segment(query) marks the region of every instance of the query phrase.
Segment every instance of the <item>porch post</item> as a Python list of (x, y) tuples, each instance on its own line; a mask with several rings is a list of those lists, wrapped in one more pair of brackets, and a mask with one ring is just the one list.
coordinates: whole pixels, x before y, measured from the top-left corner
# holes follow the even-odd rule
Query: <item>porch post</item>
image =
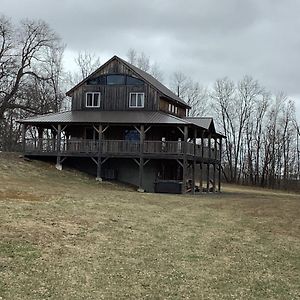
[(56, 167), (58, 170), (62, 170), (61, 159), (61, 152), (60, 154), (61, 150), (60, 148), (61, 140), (61, 124), (58, 124), (57, 133), (57, 158)]
[(203, 171), (204, 163), (203, 165), (204, 149), (204, 131), (202, 131), (201, 134), (201, 154), (200, 171), (200, 184), (199, 182), (200, 187), (200, 191), (203, 192)]
[(200, 167), (200, 173), (199, 188), (200, 192), (203, 192), (203, 164), (201, 161), (199, 165)]
[(41, 151), (42, 151), (43, 134), (44, 129), (39, 127), (38, 128), (38, 150)]
[(195, 179), (196, 163), (196, 142), (197, 134), (197, 130), (198, 129), (194, 128), (194, 135), (193, 139), (194, 153), (193, 157), (192, 174), (192, 193), (194, 196), (195, 192)]
[(219, 147), (219, 161), (218, 165), (219, 169), (218, 178), (219, 176), (218, 181), (218, 192), (221, 192), (221, 166), (222, 150), (222, 138), (220, 138)]
[(143, 123), (140, 127), (140, 145), (139, 162), (139, 183), (138, 192), (144, 192), (143, 184), (144, 166), (144, 161), (143, 152), (145, 129), (144, 131), (144, 127)]
[(214, 138), (214, 157), (213, 172), (213, 191), (215, 194), (216, 190), (216, 171), (217, 155), (217, 138)]
[(99, 124), (98, 133), (98, 151), (97, 168), (97, 175), (96, 180), (101, 182), (102, 180), (101, 174), (102, 166), (102, 157), (101, 159), (102, 153), (102, 124)]
[(208, 139), (208, 153), (209, 151), (208, 155), (209, 153), (208, 157), (209, 155), (207, 166), (207, 193), (209, 193), (209, 184), (210, 179), (209, 174), (210, 176), (209, 172), (210, 174), (210, 168), (211, 152), (211, 134), (209, 134)]
[(25, 155), (26, 145), (26, 135), (27, 125), (23, 123), (22, 126), (22, 151)]
[(182, 174), (183, 174), (182, 179), (182, 194), (185, 194), (186, 192), (186, 188), (187, 170), (187, 146), (188, 132), (188, 128), (186, 124), (184, 127), (184, 135), (183, 152), (183, 157)]

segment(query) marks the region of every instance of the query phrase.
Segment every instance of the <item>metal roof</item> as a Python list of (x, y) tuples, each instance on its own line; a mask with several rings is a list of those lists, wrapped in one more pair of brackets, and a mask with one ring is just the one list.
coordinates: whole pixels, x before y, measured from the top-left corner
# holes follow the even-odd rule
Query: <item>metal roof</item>
[(225, 136), (220, 133), (216, 132), (214, 122), (212, 117), (185, 117), (184, 120), (188, 121), (188, 122), (200, 127), (201, 127), (216, 134), (216, 135), (221, 137), (226, 138)]
[(186, 102), (179, 97), (164, 85), (156, 79), (153, 76), (146, 72), (133, 65), (122, 59), (116, 56), (117, 60), (118, 59), (126, 65), (141, 77), (144, 79), (162, 93), (167, 97), (178, 102), (182, 104), (186, 107), (190, 107)]
[(74, 90), (83, 84), (89, 79), (99, 72), (101, 69), (115, 59), (120, 61), (120, 62), (124, 64), (135, 73), (155, 88), (162, 93), (165, 97), (169, 98), (178, 103), (188, 108), (190, 108), (190, 106), (183, 100), (175, 94), (151, 75), (135, 66), (122, 59), (117, 56), (113, 56), (113, 57), (101, 66), (95, 71), (76, 85), (65, 94), (69, 95)]
[(184, 119), (189, 122), (206, 129), (208, 130), (211, 125), (213, 122), (213, 118), (211, 117), (185, 117)]
[(58, 123), (96, 123), (129, 124), (139, 123), (142, 124), (179, 124), (177, 125), (189, 124), (189, 122), (185, 120), (175, 116), (161, 112), (157, 111), (94, 111), (71, 111), (47, 114), (45, 115), (40, 115), (20, 120), (18, 122), (27, 124)]
[(204, 129), (218, 137), (225, 137), (225, 136), (216, 132), (214, 128), (212, 118), (207, 118), (203, 117), (193, 118), (188, 117), (182, 118), (159, 111), (98, 111), (94, 110), (88, 111), (89, 110), (84, 111), (68, 111), (35, 116), (24, 119), (18, 120), (19, 123), (34, 125), (65, 124), (71, 123), (76, 124), (107, 123), (105, 124), (148, 124), (171, 125), (189, 125), (196, 126), (202, 130)]

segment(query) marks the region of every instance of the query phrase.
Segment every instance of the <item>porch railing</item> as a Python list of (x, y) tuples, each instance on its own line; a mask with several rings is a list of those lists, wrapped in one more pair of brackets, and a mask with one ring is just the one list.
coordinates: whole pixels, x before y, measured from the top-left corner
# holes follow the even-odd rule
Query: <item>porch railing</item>
[[(186, 151), (187, 155), (194, 155), (198, 157), (209, 158), (209, 148), (204, 146), (202, 150), (201, 144), (196, 146), (194, 151), (194, 144), (189, 142), (177, 141), (144, 141), (142, 150), (144, 154), (177, 155), (183, 155), (186, 147)], [(59, 147), (61, 154), (76, 154), (80, 153), (85, 154), (97, 154), (99, 151), (99, 142), (94, 140), (69, 140), (61, 139)], [(117, 140), (102, 140), (101, 145), (101, 154), (139, 154), (141, 150), (141, 146), (139, 141)], [(25, 139), (25, 153), (58, 153), (58, 144), (56, 139)], [(219, 158), (219, 150), (216, 152), (215, 148), (211, 148), (210, 154), (211, 159)]]

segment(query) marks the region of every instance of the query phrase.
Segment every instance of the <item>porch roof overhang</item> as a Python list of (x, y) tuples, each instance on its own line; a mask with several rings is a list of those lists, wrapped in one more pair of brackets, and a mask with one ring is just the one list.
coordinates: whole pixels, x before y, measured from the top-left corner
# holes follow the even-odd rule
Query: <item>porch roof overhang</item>
[(210, 125), (208, 127), (206, 118), (197, 118), (197, 122), (188, 118), (180, 118), (176, 116), (159, 111), (94, 111), (69, 111), (40, 115), (18, 120), (19, 123), (24, 124), (45, 127), (57, 124), (74, 125), (98, 124), (100, 123), (110, 125), (134, 125), (138, 124), (159, 125), (166, 126), (170, 125), (179, 126), (187, 125), (190, 127), (197, 128), (197, 130), (209, 132), (215, 137), (225, 137), (213, 131)]

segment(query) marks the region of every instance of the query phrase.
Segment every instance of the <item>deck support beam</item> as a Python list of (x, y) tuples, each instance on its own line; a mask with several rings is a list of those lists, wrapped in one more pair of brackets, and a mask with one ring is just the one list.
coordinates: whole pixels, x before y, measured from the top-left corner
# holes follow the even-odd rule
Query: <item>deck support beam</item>
[(186, 189), (187, 173), (187, 145), (188, 133), (188, 129), (187, 125), (185, 125), (183, 130), (184, 134), (183, 152), (183, 156), (182, 171), (182, 194), (184, 194), (186, 193)]
[(194, 196), (195, 192), (195, 180), (196, 164), (196, 144), (197, 134), (197, 130), (198, 129), (194, 128), (193, 146), (193, 150), (194, 154), (193, 156), (192, 171), (192, 193)]
[(200, 171), (199, 176), (200, 176), (199, 181), (199, 191), (202, 192), (203, 192), (203, 164), (204, 163), (200, 162), (199, 167), (200, 167)]
[(209, 134), (208, 139), (208, 149), (209, 155), (207, 156), (209, 156), (208, 160), (209, 162), (207, 164), (207, 193), (209, 193), (210, 179), (210, 168), (211, 152), (211, 134)]
[[(102, 155), (102, 132), (103, 134), (102, 124), (99, 124), (99, 126), (97, 130), (98, 134), (98, 149), (97, 166), (97, 173), (96, 180), (100, 182), (102, 181), (101, 173), (102, 169), (102, 163), (101, 159)], [(94, 127), (95, 129), (97, 128), (95, 127)]]
[(25, 155), (26, 145), (26, 135), (27, 125), (23, 123), (22, 126), (22, 151)]
[(61, 157), (61, 124), (58, 124), (57, 129), (57, 154), (56, 169), (61, 170), (62, 170)]
[(144, 192), (143, 184), (144, 168), (144, 164), (143, 149), (145, 133), (145, 129), (143, 124), (141, 125), (140, 126), (140, 131), (139, 129), (140, 137), (140, 145), (139, 162), (139, 183), (138, 192)]
[(219, 161), (218, 170), (219, 168), (218, 177), (218, 192), (221, 192), (221, 165), (222, 149), (222, 138), (220, 138), (219, 145)]

